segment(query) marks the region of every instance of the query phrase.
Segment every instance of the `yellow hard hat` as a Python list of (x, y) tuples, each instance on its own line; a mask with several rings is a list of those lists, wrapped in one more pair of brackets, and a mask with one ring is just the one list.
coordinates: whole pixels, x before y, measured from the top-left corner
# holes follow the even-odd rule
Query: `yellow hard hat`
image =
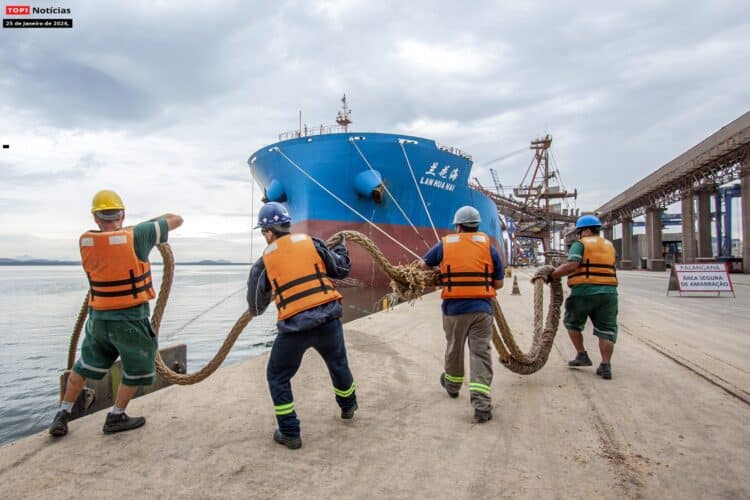
[(125, 207), (119, 195), (113, 191), (109, 190), (101, 190), (95, 194), (92, 200), (92, 205), (91, 212), (93, 213), (106, 210), (124, 210)]

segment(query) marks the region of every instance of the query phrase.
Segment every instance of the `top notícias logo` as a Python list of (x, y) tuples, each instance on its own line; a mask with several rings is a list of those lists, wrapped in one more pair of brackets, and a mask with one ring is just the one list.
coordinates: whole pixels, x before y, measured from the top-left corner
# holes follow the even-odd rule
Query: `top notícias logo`
[(32, 14), (51, 14), (55, 15), (62, 14), (71, 14), (71, 8), (51, 7), (31, 7), (27, 5), (6, 5), (5, 14), (11, 16), (23, 16)]
[(5, 12), (6, 15), (30, 15), (31, 9), (29, 5), (24, 6), (20, 5), (6, 5)]

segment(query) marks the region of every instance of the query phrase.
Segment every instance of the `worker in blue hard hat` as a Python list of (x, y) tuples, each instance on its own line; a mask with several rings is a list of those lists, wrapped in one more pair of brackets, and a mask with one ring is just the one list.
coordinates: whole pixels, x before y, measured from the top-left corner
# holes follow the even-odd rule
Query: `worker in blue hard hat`
[(252, 267), (248, 279), (247, 301), (250, 313), (256, 316), (265, 312), (273, 297), (278, 311), (278, 334), (272, 346), (267, 368), (267, 380), (274, 406), (278, 425), (273, 437), (276, 442), (292, 449), (301, 448), (300, 425), (292, 392), (291, 380), (298, 370), (305, 352), (310, 348), (315, 349), (325, 361), (333, 386), (333, 393), (344, 420), (352, 419), (357, 408), (356, 386), (348, 364), (342, 324), (342, 295), (336, 290), (331, 278), (343, 279), (350, 273), (351, 265), (347, 248), (342, 242), (329, 249), (323, 241), (304, 234), (291, 232), (291, 216), (283, 203), (269, 202), (262, 207), (258, 215), (258, 225), (268, 245), (262, 256)]
[(577, 353), (576, 357), (567, 364), (572, 367), (592, 366), (592, 362), (585, 350), (582, 333), (588, 319), (592, 321), (594, 335), (599, 338), (599, 348), (602, 359), (596, 373), (604, 379), (612, 379), (611, 359), (618, 332), (617, 318), (618, 314), (618, 302), (615, 249), (611, 242), (599, 235), (603, 224), (596, 215), (583, 215), (577, 220), (575, 229), (578, 239), (569, 250), (567, 262), (559, 266), (549, 275), (549, 279), (559, 279), (564, 276), (568, 276), (567, 282), (571, 289), (571, 293), (565, 304), (564, 324)]
[(503, 285), (504, 272), (499, 253), (491, 244), (489, 236), (479, 230), (481, 216), (477, 209), (471, 206), (463, 206), (456, 211), (453, 220), (456, 233), (445, 236), (425, 254), (422, 260), (422, 268), (439, 266), (441, 272), (443, 325), (446, 338), (446, 347), (443, 371), (440, 375), (440, 383), (451, 398), (457, 398), (464, 381), (464, 351), (467, 341), (470, 349), (469, 384), (470, 402), (474, 410), (474, 423), (484, 423), (492, 418), (491, 388), (493, 376), (490, 342), (493, 330), (492, 299)]

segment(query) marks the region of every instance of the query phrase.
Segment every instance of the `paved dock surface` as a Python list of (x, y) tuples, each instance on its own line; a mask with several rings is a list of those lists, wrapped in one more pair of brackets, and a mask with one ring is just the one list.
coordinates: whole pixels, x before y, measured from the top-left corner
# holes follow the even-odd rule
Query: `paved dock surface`
[[(325, 366), (315, 352), (308, 352), (293, 383), (297, 409), (302, 422), (303, 448), (294, 452), (272, 442), (275, 420), (265, 381), (266, 355), (227, 367), (197, 386), (169, 388), (131, 402), (129, 413), (148, 416), (145, 428), (118, 435), (102, 435), (103, 413), (72, 422), (69, 436), (56, 440), (42, 433), (0, 448), (0, 489), (4, 498), (393, 498), (750, 498), (750, 406), (747, 402), (750, 391), (750, 276), (735, 276), (737, 298), (666, 297), (667, 274), (621, 272), (621, 331), (613, 360), (614, 380), (604, 382), (593, 373), (595, 368), (569, 369), (565, 362), (575, 354), (561, 325), (549, 362), (537, 375), (517, 376), (496, 363), (493, 385), (494, 419), (486, 424), (473, 424), (466, 386), (457, 400), (450, 399), (438, 385), (444, 346), (438, 294), (347, 324), (345, 330), (360, 408), (352, 422), (341, 421)], [(527, 275), (520, 273), (521, 296), (510, 296), (510, 281), (500, 295), (502, 306), (522, 345), (529, 344), (533, 299)], [(596, 366), (600, 358), (589, 326), (584, 339)]]

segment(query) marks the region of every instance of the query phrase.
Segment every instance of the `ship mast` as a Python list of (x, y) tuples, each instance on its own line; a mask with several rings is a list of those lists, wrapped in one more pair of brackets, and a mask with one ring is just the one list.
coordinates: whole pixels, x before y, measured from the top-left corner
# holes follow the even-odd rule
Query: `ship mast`
[(351, 110), (348, 108), (346, 95), (344, 94), (341, 100), (342, 104), (342, 109), (338, 111), (336, 119), (337, 124), (343, 128), (344, 132), (348, 132), (348, 126), (352, 123), (351, 116)]

